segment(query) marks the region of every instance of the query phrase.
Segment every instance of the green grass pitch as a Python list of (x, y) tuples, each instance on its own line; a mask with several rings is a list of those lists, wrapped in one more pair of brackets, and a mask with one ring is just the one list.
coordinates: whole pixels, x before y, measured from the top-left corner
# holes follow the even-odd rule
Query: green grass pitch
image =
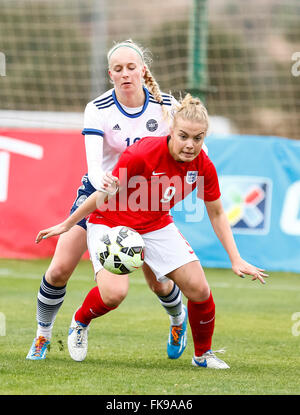
[(141, 272), (137, 272), (130, 277), (130, 287), (128, 296), (117, 310), (93, 321), (89, 333), (89, 351), (85, 362), (74, 362), (69, 356), (67, 348), (67, 333), (73, 312), (80, 305), (85, 295), (94, 284), (91, 263), (82, 260), (69, 282), (65, 301), (58, 314), (54, 328), (50, 352), (45, 361), (29, 361), (25, 359), (35, 334), (36, 297), (41, 278), (50, 260), (22, 261), (7, 260), (1, 259), (0, 264), (0, 312), (3, 319), (0, 340), (0, 395), (230, 395), (298, 395), (300, 391), (299, 377), (300, 373), (300, 275), (276, 272), (272, 273), (264, 286), (250, 278), (240, 279), (229, 270), (205, 269), (206, 275), (212, 289), (216, 306), (216, 320), (213, 349), (226, 348), (226, 354), (220, 356), (231, 366), (230, 370), (218, 371), (191, 367), (193, 346), (190, 328), (188, 328), (188, 345), (181, 358), (175, 361), (167, 359), (166, 346), (169, 328), (169, 318), (147, 286)]

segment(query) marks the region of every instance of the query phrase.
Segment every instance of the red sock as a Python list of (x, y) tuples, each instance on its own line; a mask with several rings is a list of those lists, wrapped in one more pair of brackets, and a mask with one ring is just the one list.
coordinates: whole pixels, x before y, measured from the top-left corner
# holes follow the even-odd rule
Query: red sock
[(215, 306), (213, 298), (211, 292), (209, 298), (203, 302), (193, 302), (188, 299), (188, 315), (194, 343), (195, 356), (200, 357), (202, 354), (211, 349), (212, 338), (214, 330), (215, 318)]
[(107, 313), (112, 310), (118, 307), (109, 307), (105, 305), (101, 297), (98, 286), (97, 286), (90, 290), (90, 291), (87, 295), (82, 305), (75, 314), (75, 320), (80, 322), (86, 325), (88, 325), (92, 319), (99, 317)]

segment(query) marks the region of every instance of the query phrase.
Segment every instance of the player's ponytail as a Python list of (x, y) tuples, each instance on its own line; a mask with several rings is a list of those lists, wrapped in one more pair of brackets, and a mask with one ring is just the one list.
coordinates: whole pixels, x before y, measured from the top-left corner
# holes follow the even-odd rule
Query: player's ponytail
[(208, 130), (209, 124), (209, 118), (208, 113), (206, 108), (202, 102), (199, 98), (193, 97), (189, 94), (186, 94), (184, 98), (180, 100), (180, 103), (175, 113), (174, 118), (174, 122), (175, 124), (178, 117), (188, 120), (193, 121), (204, 123), (206, 126), (206, 130)]
[(160, 89), (159, 85), (153, 76), (147, 64), (145, 64), (146, 68), (145, 74), (144, 77), (145, 84), (150, 92), (153, 96), (156, 101), (160, 103), (164, 117), (167, 121), (170, 117), (170, 115), (167, 106), (164, 104), (162, 95)]

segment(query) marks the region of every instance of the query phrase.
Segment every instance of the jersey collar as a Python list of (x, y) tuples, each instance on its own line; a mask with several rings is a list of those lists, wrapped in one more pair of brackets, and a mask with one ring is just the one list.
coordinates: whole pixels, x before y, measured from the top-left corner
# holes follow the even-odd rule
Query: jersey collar
[(113, 88), (112, 94), (114, 101), (117, 107), (121, 113), (130, 118), (136, 118), (142, 115), (145, 111), (148, 105), (149, 101), (149, 91), (143, 85), (143, 89), (145, 94), (145, 101), (142, 110), (137, 113), (133, 114), (128, 114), (120, 104), (117, 99), (115, 92), (115, 91)]

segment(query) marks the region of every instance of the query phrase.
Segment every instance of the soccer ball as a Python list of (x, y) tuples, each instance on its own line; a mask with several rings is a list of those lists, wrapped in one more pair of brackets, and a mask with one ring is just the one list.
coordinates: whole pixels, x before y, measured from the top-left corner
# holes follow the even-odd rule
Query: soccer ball
[(97, 256), (103, 267), (107, 270), (115, 274), (129, 274), (142, 266), (144, 261), (144, 252), (145, 244), (140, 234), (134, 230), (125, 226), (118, 226), (113, 228), (112, 228), (105, 234), (104, 234), (97, 250)]

